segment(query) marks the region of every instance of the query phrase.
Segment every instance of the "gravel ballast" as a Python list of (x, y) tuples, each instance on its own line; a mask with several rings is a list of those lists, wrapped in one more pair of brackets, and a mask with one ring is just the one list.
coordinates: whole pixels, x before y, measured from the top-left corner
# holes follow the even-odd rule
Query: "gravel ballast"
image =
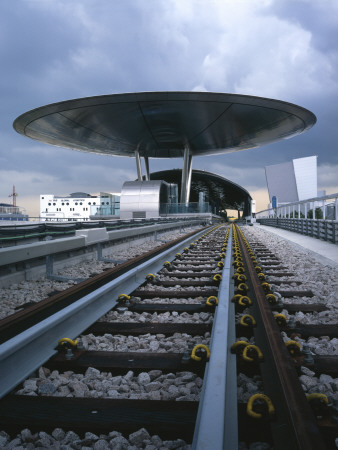
[(123, 375), (114, 376), (109, 372), (103, 372), (91, 367), (86, 370), (85, 374), (74, 373), (73, 371), (69, 371), (62, 373), (56, 370), (52, 371), (42, 366), (39, 370), (39, 376), (30, 378), (24, 381), (22, 388), (16, 391), (17, 395), (49, 396), (64, 397), (108, 398), (119, 399), (156, 400), (198, 401), (202, 384), (202, 379), (192, 372), (183, 372), (164, 374), (159, 370), (154, 370), (137, 374), (130, 370)]

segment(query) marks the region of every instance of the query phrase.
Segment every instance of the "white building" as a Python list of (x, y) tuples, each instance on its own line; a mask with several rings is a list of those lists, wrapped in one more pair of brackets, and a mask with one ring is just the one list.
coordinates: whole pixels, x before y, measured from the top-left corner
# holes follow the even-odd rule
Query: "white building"
[(78, 192), (62, 197), (51, 194), (44, 194), (40, 195), (40, 219), (44, 221), (50, 220), (73, 221), (85, 221), (90, 219), (90, 216), (101, 215), (114, 215), (119, 216), (120, 210), (120, 194), (114, 193), (100, 193), (100, 195), (92, 195), (81, 192)]
[(311, 156), (302, 158), (294, 159), (290, 161), (276, 165), (266, 166), (265, 170), (270, 201), (270, 206), (271, 208), (272, 198), (275, 196), (279, 205), (285, 203), (291, 203), (317, 197), (318, 196), (317, 187), (317, 156)]

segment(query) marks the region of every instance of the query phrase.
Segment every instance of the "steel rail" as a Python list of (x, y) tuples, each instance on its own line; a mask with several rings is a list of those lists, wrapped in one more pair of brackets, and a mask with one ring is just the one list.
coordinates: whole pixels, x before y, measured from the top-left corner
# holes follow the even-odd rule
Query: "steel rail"
[(174, 259), (176, 252), (182, 252), (187, 243), (205, 233), (205, 229), (186, 239), (127, 272), (103, 286), (86, 295), (65, 308), (0, 345), (0, 364), (1, 368), (0, 379), (0, 398), (7, 394), (11, 390), (56, 353), (56, 347), (59, 339), (63, 337), (74, 339), (117, 304), (118, 295), (124, 293), (128, 295), (144, 282), (146, 275), (150, 272), (158, 272), (166, 259)]
[(265, 391), (270, 397), (276, 408), (276, 417), (271, 423), (271, 430), (274, 437), (274, 450), (322, 450), (326, 448), (318, 427), (313, 413), (304, 394), (293, 362), (282, 339), (280, 331), (269, 304), (266, 300), (265, 294), (240, 232), (238, 236), (242, 252), (256, 301), (252, 304), (257, 326), (254, 330), (255, 342), (262, 350), (265, 360), (260, 366)]
[(167, 249), (193, 236), (197, 231), (164, 244), (114, 267), (104, 271), (77, 284), (29, 306), (27, 308), (23, 305), (24, 309), (10, 315), (0, 320), (0, 344), (38, 323), (94, 290), (104, 285), (131, 269), (137, 266)]
[(197, 450), (221, 449), (236, 450), (238, 446), (237, 401), (236, 355), (230, 353), (230, 343), (235, 341), (235, 306), (230, 301), (230, 289), (233, 284), (231, 277), (232, 228), (229, 237), (224, 268), (222, 274), (222, 279), (219, 289), (219, 302), (215, 312), (210, 345), (210, 359), (206, 366), (193, 440), (192, 449)]

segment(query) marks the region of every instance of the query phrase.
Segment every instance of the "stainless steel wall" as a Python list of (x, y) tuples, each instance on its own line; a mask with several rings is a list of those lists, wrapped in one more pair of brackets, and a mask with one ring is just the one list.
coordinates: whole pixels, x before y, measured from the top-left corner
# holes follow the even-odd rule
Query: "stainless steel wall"
[(121, 191), (120, 206), (120, 219), (143, 218), (159, 217), (161, 187), (163, 188), (167, 183), (161, 180), (152, 180), (150, 181), (138, 181), (126, 182), (124, 183)]

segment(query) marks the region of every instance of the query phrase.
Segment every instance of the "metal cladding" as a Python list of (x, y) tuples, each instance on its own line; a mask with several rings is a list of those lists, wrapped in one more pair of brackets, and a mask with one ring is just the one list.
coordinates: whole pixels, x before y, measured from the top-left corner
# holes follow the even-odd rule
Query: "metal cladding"
[(189, 153), (193, 156), (227, 153), (257, 147), (302, 133), (313, 126), (316, 121), (315, 115), (302, 107), (282, 101), (251, 96), (220, 93), (198, 92), (145, 92), (143, 93), (115, 94), (77, 99), (51, 104), (27, 112), (17, 118), (13, 125), (18, 133), (48, 144), (84, 151), (122, 156), (134, 157), (136, 149), (140, 156), (159, 158), (182, 157), (185, 148), (189, 148)]
[(124, 183), (121, 191), (120, 204), (120, 218), (125, 219), (160, 217), (160, 204), (161, 192), (165, 187), (166, 183), (162, 180), (153, 180), (149, 181), (128, 181)]
[[(250, 203), (252, 199), (248, 191), (235, 183), (216, 174), (205, 171), (192, 169), (192, 177), (190, 197), (190, 202), (198, 202), (200, 192), (204, 192), (211, 204), (216, 206), (218, 210), (229, 209), (239, 209), (244, 211), (244, 216), (249, 215), (250, 213)], [(169, 183), (174, 183), (178, 185), (179, 191), (181, 188), (181, 169), (175, 169), (150, 173), (151, 180), (163, 180)]]

